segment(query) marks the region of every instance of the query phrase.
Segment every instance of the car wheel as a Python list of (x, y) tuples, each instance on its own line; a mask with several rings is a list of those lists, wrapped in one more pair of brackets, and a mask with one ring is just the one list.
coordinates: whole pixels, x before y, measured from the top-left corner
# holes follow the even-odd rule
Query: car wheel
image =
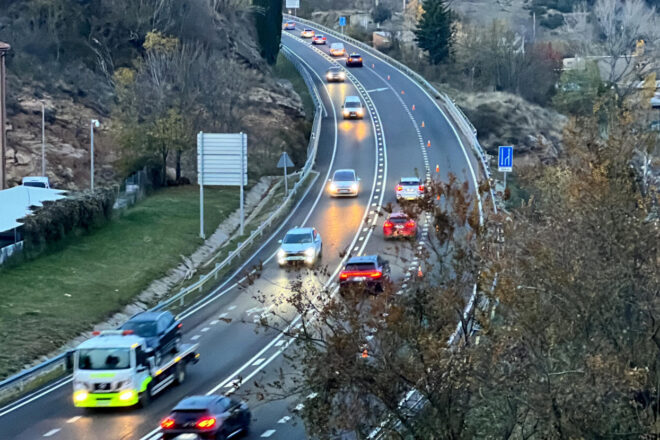
[(317, 259), (320, 260), (322, 258), (323, 254), (323, 249), (322, 245), (321, 245)]
[(174, 340), (173, 343), (172, 349), (171, 350), (171, 354), (176, 354), (179, 350), (182, 338), (181, 335), (177, 335)]
[(140, 394), (138, 404), (141, 408), (145, 408), (150, 404), (152, 396), (152, 387), (151, 382), (147, 387), (145, 391)]
[(176, 384), (174, 385), (180, 385), (185, 381), (186, 377), (186, 367), (185, 363), (180, 363), (177, 367), (175, 379), (174, 383)]

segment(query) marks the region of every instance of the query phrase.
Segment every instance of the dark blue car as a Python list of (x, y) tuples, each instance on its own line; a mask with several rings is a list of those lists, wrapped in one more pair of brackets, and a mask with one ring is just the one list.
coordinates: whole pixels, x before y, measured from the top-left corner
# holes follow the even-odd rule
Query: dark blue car
[(168, 311), (160, 312), (144, 312), (136, 314), (120, 327), (121, 330), (131, 330), (135, 334), (145, 339), (148, 347), (160, 355), (164, 355), (169, 353), (173, 354), (177, 352), (179, 344), (181, 340), (181, 330), (182, 324), (176, 320), (172, 313)]

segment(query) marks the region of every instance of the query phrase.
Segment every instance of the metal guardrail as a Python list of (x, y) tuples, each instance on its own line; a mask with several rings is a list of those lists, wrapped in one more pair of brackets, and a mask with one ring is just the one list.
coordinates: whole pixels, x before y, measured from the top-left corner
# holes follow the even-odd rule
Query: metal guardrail
[[(309, 74), (302, 64), (292, 55), (288, 49), (283, 47), (282, 52), (294, 65), (303, 78), (312, 95), (315, 107), (315, 112), (308, 147), (308, 153), (306, 162), (302, 169), (298, 180), (283, 203), (233, 251), (220, 263), (216, 265), (209, 273), (204, 275), (196, 282), (180, 291), (171, 297), (153, 307), (149, 311), (161, 310), (176, 304), (183, 306), (187, 295), (196, 291), (200, 292), (206, 283), (217, 280), (218, 273), (227, 266), (245, 250), (249, 248), (287, 209), (296, 196), (304, 181), (311, 171), (315, 162), (317, 153), (322, 119), (322, 103), (315, 85)], [(0, 382), (0, 401), (5, 396), (23, 392), (26, 383), (33, 381), (37, 377), (60, 368), (65, 372), (71, 367), (71, 357), (74, 350), (69, 350), (30, 368), (22, 371)]]
[(347, 41), (353, 45), (360, 48), (371, 55), (384, 60), (406, 74), (414, 80), (436, 99), (441, 99), (452, 116), (458, 123), (461, 130), (470, 141), (471, 146), (477, 155), (481, 163), (486, 177), (491, 184), (491, 195), (495, 212), (497, 212), (496, 201), (495, 195), (492, 186), (492, 175), (489, 164), (489, 157), (478, 142), (477, 135), (477, 131), (461, 109), (457, 106), (453, 100), (444, 93), (440, 92), (429, 82), (419, 74), (404, 64), (389, 56), (358, 40), (312, 21), (293, 16), (289, 14), (283, 14), (288, 19), (295, 20), (301, 23), (310, 25), (328, 34)]

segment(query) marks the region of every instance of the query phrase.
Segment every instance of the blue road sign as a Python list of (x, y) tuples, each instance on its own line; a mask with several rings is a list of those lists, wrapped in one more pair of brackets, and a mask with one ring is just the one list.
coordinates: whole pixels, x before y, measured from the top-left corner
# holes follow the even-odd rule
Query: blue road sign
[(513, 164), (513, 146), (498, 146), (498, 170), (501, 172), (512, 172)]
[(345, 16), (341, 16), (340, 18), (339, 16), (339, 26), (346, 26), (346, 18)]

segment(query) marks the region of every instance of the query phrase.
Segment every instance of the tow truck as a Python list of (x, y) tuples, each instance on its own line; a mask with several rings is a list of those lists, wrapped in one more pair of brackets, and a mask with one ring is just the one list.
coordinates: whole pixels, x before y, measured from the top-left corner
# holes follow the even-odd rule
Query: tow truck
[(181, 384), (186, 379), (186, 368), (189, 363), (197, 363), (199, 358), (197, 351), (199, 344), (181, 344), (177, 352), (158, 359), (153, 350), (149, 348), (145, 339), (134, 334), (132, 330), (106, 330), (93, 333), (93, 337), (79, 345), (75, 350), (73, 360), (73, 402), (75, 406), (84, 408), (146, 406), (152, 398), (172, 384)]

